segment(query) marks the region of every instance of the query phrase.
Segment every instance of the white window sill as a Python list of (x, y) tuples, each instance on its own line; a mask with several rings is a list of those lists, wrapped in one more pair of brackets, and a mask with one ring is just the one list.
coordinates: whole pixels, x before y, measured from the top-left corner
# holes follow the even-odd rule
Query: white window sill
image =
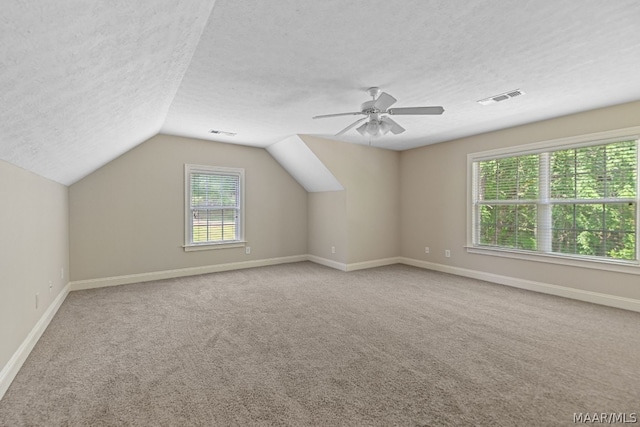
[(637, 261), (631, 261), (608, 259), (603, 259), (592, 257), (575, 256), (559, 255), (539, 252), (523, 251), (486, 247), (470, 246), (466, 246), (467, 253), (486, 255), (539, 262), (594, 269), (618, 272), (630, 274), (640, 274), (640, 263)]
[(184, 245), (183, 247), (185, 252), (196, 251), (234, 248), (245, 247), (247, 242), (245, 241), (228, 241), (230, 242), (208, 243), (196, 244)]

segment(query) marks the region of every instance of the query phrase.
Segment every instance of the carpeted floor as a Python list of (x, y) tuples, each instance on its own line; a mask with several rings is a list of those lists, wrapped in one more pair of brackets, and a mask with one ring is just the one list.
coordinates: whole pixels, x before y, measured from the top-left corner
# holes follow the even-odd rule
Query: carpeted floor
[(401, 265), (345, 273), (307, 262), (84, 291), (71, 292), (0, 403), (0, 426), (215, 426), (238, 425), (459, 426), (574, 425), (574, 413), (624, 413), (628, 419), (640, 411), (640, 314), (559, 298)]

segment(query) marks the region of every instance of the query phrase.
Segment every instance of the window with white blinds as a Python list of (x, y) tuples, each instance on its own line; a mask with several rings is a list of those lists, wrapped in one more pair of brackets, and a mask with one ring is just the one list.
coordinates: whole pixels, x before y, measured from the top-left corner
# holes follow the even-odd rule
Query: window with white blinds
[(472, 243), (474, 247), (495, 248), (505, 250), (539, 252), (558, 255), (627, 261), (638, 261), (637, 237), (638, 209), (638, 144), (635, 138), (560, 147), (548, 149), (489, 157), (479, 155), (472, 161)]
[(240, 242), (243, 240), (243, 214), (242, 210), (244, 169), (238, 169), (193, 165), (185, 165), (186, 221), (186, 246), (203, 245)]

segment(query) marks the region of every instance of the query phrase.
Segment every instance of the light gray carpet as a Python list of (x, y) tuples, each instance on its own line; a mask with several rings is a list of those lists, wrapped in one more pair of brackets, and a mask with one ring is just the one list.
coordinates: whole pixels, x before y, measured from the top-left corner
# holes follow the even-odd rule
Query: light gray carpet
[(640, 413), (640, 314), (525, 291), (401, 265), (345, 273), (307, 262), (70, 293), (0, 404), (0, 426), (149, 426), (304, 425), (457, 426), (573, 425), (574, 412)]

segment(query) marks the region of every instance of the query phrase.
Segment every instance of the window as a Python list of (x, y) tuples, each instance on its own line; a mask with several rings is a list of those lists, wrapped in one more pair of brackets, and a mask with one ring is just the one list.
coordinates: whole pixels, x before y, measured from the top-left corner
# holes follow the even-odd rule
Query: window
[(512, 152), (477, 153), (469, 156), (472, 188), (471, 203), (471, 247), (505, 251), (624, 262), (638, 262), (638, 144), (636, 136), (604, 141), (543, 146), (530, 146), (531, 150)]
[(188, 250), (228, 246), (235, 244), (243, 243), (243, 201), (244, 169), (239, 169), (192, 165), (185, 165), (185, 204), (186, 208), (185, 217), (185, 249)]

